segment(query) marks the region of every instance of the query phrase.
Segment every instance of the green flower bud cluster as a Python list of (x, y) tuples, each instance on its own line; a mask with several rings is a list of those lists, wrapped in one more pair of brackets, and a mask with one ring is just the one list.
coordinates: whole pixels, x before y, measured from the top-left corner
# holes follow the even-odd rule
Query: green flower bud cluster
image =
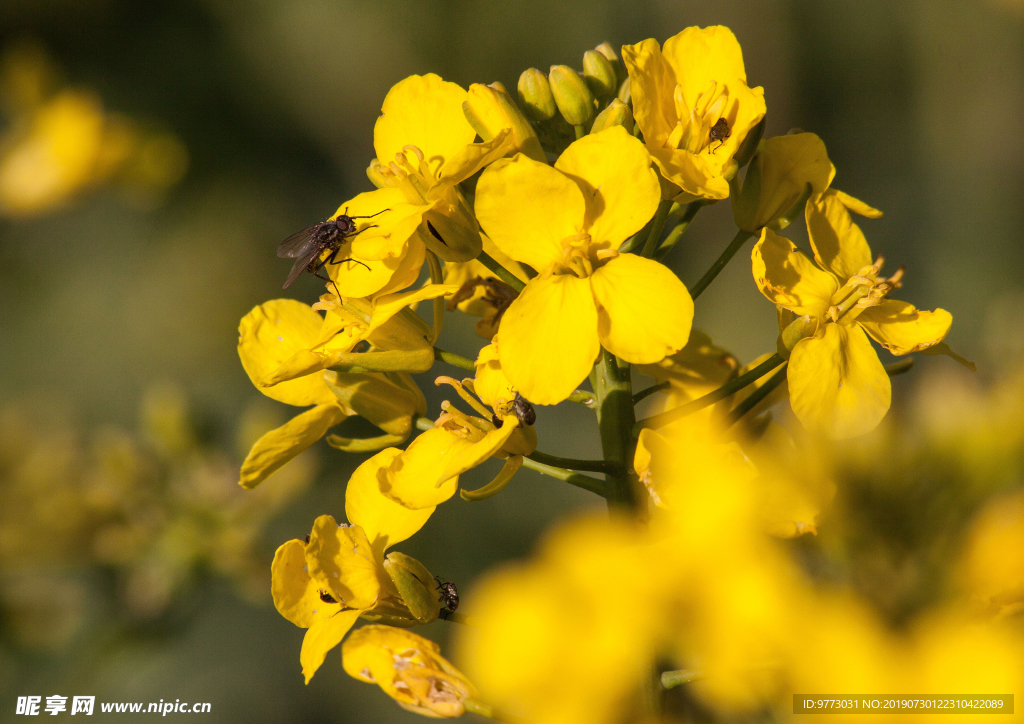
[(583, 54), (582, 72), (565, 65), (552, 65), (547, 74), (535, 68), (528, 69), (521, 74), (517, 87), (520, 104), (535, 129), (543, 149), (547, 152), (557, 155), (574, 140), (588, 133), (596, 133), (619, 124), (632, 133), (635, 127), (629, 97), (629, 84), (625, 68), (614, 48), (606, 42)]

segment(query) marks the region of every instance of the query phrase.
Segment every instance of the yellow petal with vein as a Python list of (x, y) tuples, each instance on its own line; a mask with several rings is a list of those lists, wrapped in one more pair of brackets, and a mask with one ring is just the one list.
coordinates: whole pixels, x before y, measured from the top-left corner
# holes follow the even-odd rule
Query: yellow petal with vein
[(561, 257), (563, 240), (583, 231), (587, 206), (577, 183), (558, 171), (518, 153), (513, 159), (496, 161), (484, 171), (477, 186), (475, 205), (476, 216), (486, 233), (503, 252), (513, 259), (528, 264), (538, 271), (546, 270)]
[(444, 81), (433, 73), (422, 76), (413, 75), (395, 84), (388, 93), (382, 105), (382, 112), (374, 126), (374, 148), (378, 159), (385, 165), (393, 161), (396, 155), (407, 145), (416, 145), (424, 154), (428, 165), (435, 175), (444, 163), (474, 140), (476, 133), (465, 118), (461, 105), (468, 97), (467, 92), (455, 83)]
[(326, 434), (327, 430), (345, 420), (347, 416), (337, 402), (314, 407), (293, 418), (284, 425), (265, 434), (254, 444), (242, 465), (239, 484), (246, 489), (252, 489), (285, 464), (304, 451)]
[(674, 71), (664, 55), (657, 41), (652, 38), (633, 45), (622, 46), (622, 59), (628, 70), (634, 117), (640, 128), (648, 145), (660, 146), (669, 136), (678, 121), (673, 99), (674, 90), (677, 84)]
[(381, 492), (395, 502), (413, 510), (430, 509), (452, 497), (458, 486), (458, 476), (439, 479), (451, 458), (465, 448), (473, 446), (469, 440), (456, 436), (444, 428), (433, 428), (418, 436), (401, 455), (395, 457), (388, 468), (378, 478)]
[(380, 580), (378, 574), (378, 565), (366, 534), (359, 525), (339, 525), (331, 515), (321, 515), (315, 520), (305, 552), (308, 569), (311, 578), (331, 594), (333, 598), (351, 608), (365, 609), (375, 604), (380, 590)]
[(308, 349), (314, 345), (319, 335), (322, 319), (310, 306), (292, 299), (279, 299), (267, 302), (254, 308), (240, 321), (238, 349), (242, 365), (253, 382), (267, 397), (296, 406), (307, 406), (331, 402), (333, 396), (319, 375), (312, 375), (266, 388), (258, 386), (261, 381), (297, 352)]
[(328, 652), (340, 643), (359, 617), (361, 610), (340, 611), (326, 620), (318, 622), (308, 629), (304, 637), (300, 653), (300, 661), (306, 685), (310, 681), (325, 659)]
[(843, 282), (864, 267), (873, 263), (870, 249), (859, 226), (853, 222), (851, 215), (836, 192), (830, 189), (816, 198), (812, 196), (805, 208), (805, 215), (810, 242), (816, 259), (822, 267), (831, 271)]
[(866, 334), (857, 325), (826, 324), (822, 335), (802, 340), (793, 350), (789, 363), (788, 376), (791, 405), (794, 413), (804, 426), (813, 432), (820, 432), (836, 439), (850, 438), (868, 432), (876, 427), (888, 410), (891, 402), (891, 388), (889, 378)]
[(941, 342), (946, 337), (952, 322), (952, 315), (942, 308), (932, 311), (917, 310), (913, 305), (902, 301), (890, 299), (883, 301), (880, 305), (866, 309), (857, 316), (856, 322), (862, 326), (872, 338), (881, 344), (894, 355), (903, 355), (924, 350)]
[(694, 309), (692, 298), (685, 287), (672, 271), (661, 263), (631, 254), (623, 254), (610, 261), (590, 278), (594, 296), (599, 306), (599, 333), (602, 345), (615, 355), (633, 364), (652, 364), (683, 348), (689, 339)]
[(660, 185), (649, 154), (643, 145), (620, 125), (601, 132), (585, 136), (569, 146), (556, 162), (555, 168), (573, 179), (580, 187), (586, 203), (586, 227), (592, 238), (592, 243), (600, 247), (617, 249), (624, 241), (642, 228), (653, 217), (661, 198)]
[(567, 398), (588, 375), (600, 350), (597, 309), (589, 280), (569, 275), (555, 275), (531, 280), (517, 299), (508, 307), (500, 325), (498, 349), (502, 371), (514, 388), (534, 404), (556, 404)]
[(348, 520), (364, 530), (377, 558), (382, 559), (383, 553), (388, 547), (409, 538), (423, 526), (434, 511), (434, 507), (412, 510), (397, 503), (385, 496), (380, 489), (380, 478), (398, 455), (403, 454), (399, 448), (389, 448), (378, 453), (361, 464), (353, 473), (347, 485), (345, 497), (345, 509)]
[(814, 262), (798, 251), (793, 243), (769, 229), (765, 228), (752, 252), (752, 271), (757, 286), (769, 300), (801, 316), (806, 314), (823, 319), (831, 303), (831, 298), (839, 286), (834, 277), (816, 266)]

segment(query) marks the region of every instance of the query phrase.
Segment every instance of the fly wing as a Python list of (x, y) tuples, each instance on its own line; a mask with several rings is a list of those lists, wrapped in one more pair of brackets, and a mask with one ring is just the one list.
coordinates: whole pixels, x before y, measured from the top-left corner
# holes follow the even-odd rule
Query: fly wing
[(287, 279), (283, 286), (286, 290), (306, 269), (310, 263), (318, 254), (320, 250), (320, 245), (313, 243), (309, 243), (303, 250), (301, 255), (295, 261)]
[(315, 226), (310, 226), (290, 236), (278, 245), (277, 254), (278, 257), (283, 258), (296, 257), (305, 255), (309, 250), (308, 246), (312, 248), (316, 246), (313, 242)]

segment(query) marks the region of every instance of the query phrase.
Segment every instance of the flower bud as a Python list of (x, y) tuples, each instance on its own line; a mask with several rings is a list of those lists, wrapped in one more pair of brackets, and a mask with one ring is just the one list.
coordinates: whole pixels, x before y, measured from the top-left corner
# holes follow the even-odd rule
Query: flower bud
[(547, 78), (539, 69), (531, 68), (521, 74), (517, 88), (519, 98), (527, 114), (537, 121), (545, 121), (553, 118), (557, 111), (556, 104)]
[(367, 625), (353, 632), (342, 645), (342, 660), (345, 671), (354, 678), (367, 683), (374, 683), (406, 709), (419, 714), (435, 718), (449, 718), (461, 716), (466, 710), (476, 692), (469, 680), (441, 655), (437, 644), (409, 631), (382, 625)]
[(463, 111), (469, 123), (485, 142), (491, 140), (504, 128), (511, 128), (514, 151), (523, 153), (534, 160), (546, 162), (545, 156), (533, 127), (504, 90), (480, 84), (470, 84), (467, 100), (463, 104)]
[(583, 70), (584, 78), (593, 95), (599, 98), (605, 98), (615, 95), (619, 85), (615, 70), (608, 58), (596, 50), (589, 50), (584, 53), (583, 60)]
[(788, 310), (784, 310), (783, 314), (780, 314), (780, 326), (784, 325), (777, 340), (777, 351), (784, 359), (788, 359), (792, 351), (799, 342), (806, 338), (814, 336), (820, 325), (820, 319), (807, 315), (798, 317)]
[(593, 119), (595, 112), (595, 100), (584, 79), (573, 69), (567, 66), (561, 65), (551, 67), (549, 74), (549, 80), (551, 91), (558, 109), (567, 122), (574, 126), (585, 126)]
[(590, 132), (593, 134), (614, 126), (622, 126), (626, 128), (627, 132), (632, 133), (634, 122), (632, 113), (628, 105), (616, 98), (611, 101), (607, 108), (600, 113), (595, 120)]
[(597, 46), (595, 50), (606, 58), (610, 63), (616, 75), (616, 87), (620, 86), (624, 80), (629, 76), (618, 54), (612, 45), (606, 41)]
[(403, 601), (414, 618), (420, 623), (428, 623), (436, 619), (440, 612), (440, 598), (437, 584), (433, 577), (423, 564), (411, 557), (399, 552), (392, 552), (385, 558), (383, 566), (395, 585)]
[(731, 181), (733, 211), (736, 224), (743, 230), (754, 232), (766, 226), (776, 229), (784, 228), (801, 211), (808, 197), (822, 192), (827, 189), (836, 171), (828, 158), (824, 144), (816, 135), (809, 133), (798, 133), (763, 140), (751, 161), (740, 190), (738, 176)]
[(425, 400), (421, 394), (395, 384), (382, 374), (357, 374), (330, 370), (324, 373), (324, 379), (328, 386), (345, 408), (349, 409), (391, 435), (408, 436), (411, 432), (413, 415), (425, 413)]

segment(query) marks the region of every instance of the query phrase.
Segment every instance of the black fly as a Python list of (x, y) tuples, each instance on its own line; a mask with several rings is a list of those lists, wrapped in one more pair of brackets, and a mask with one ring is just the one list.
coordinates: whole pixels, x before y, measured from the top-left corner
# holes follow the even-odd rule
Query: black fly
[[(318, 223), (294, 234), (281, 242), (277, 250), (277, 257), (296, 259), (283, 288), (288, 288), (304, 270), (326, 281), (331, 281), (317, 272), (326, 265), (349, 261), (369, 267), (364, 263), (354, 259), (336, 259), (343, 242), (372, 226), (356, 231), (355, 219), (372, 218), (387, 210), (386, 209), (369, 216), (349, 216), (344, 213), (333, 219)], [(324, 259), (320, 258), (326, 251), (330, 252)]]
[(441, 604), (445, 614), (454, 613), (457, 609), (459, 605), (459, 595), (456, 586), (453, 582), (446, 582), (435, 576)]
[[(511, 403), (511, 410), (522, 425), (527, 426), (532, 426), (536, 420), (536, 413), (531, 403), (524, 398), (518, 391)], [(496, 413), (492, 418), (492, 423), (497, 427), (501, 426), (501, 420)]]

